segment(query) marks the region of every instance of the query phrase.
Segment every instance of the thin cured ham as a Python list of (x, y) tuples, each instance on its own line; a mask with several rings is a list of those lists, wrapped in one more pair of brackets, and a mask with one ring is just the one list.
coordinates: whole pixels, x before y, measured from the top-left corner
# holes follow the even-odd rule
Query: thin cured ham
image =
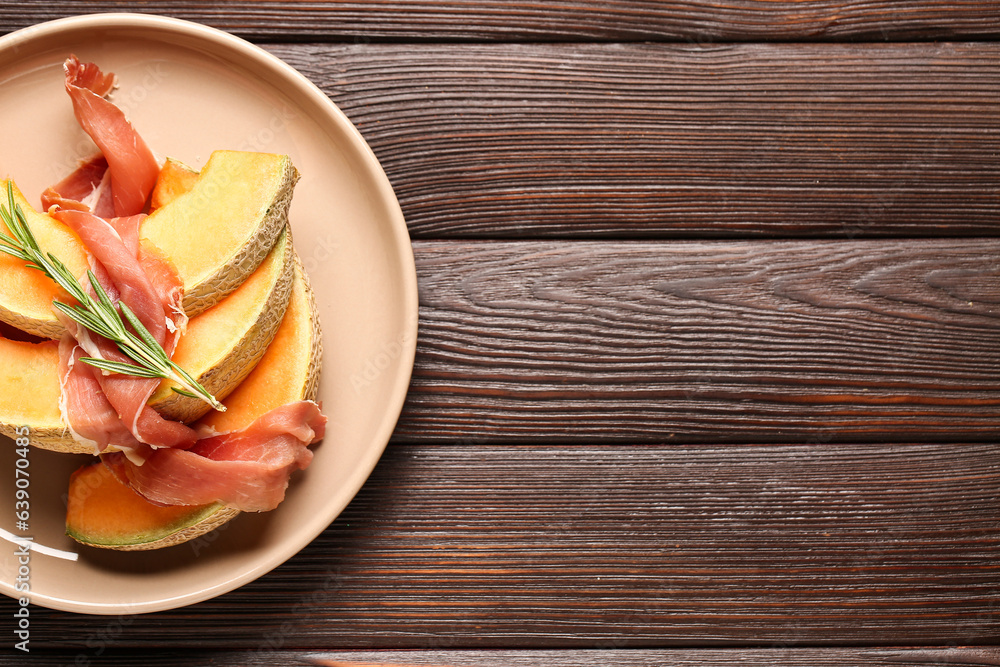
[(199, 505), (217, 502), (245, 511), (269, 511), (283, 500), (291, 472), (308, 467), (313, 453), (307, 446), (323, 438), (326, 421), (317, 404), (310, 401), (302, 401), (277, 408), (261, 417), (245, 429), (231, 433), (206, 435), (190, 450), (159, 449), (151, 453), (142, 465), (136, 465), (120, 453), (107, 454), (104, 458), (106, 463), (135, 490), (153, 502), (166, 505)]
[[(70, 397), (64, 401), (65, 417), (78, 436), (95, 443), (99, 452), (109, 445), (135, 448), (138, 443), (167, 447), (190, 447), (196, 439), (195, 431), (183, 424), (165, 419), (146, 403), (159, 384), (159, 380), (118, 374), (108, 374), (77, 360), (83, 355), (128, 363), (132, 362), (113, 342), (83, 329), (68, 319), (63, 321), (75, 345), (71, 349), (68, 341), (61, 344), (64, 393)], [(181, 289), (179, 281), (168, 265), (154, 253), (144, 248), (139, 241), (139, 225), (142, 216), (104, 220), (89, 212), (77, 210), (55, 210), (54, 215), (77, 233), (91, 254), (91, 269), (113, 302), (125, 301), (160, 346), (171, 353), (186, 320), (180, 307)], [(95, 382), (101, 393), (94, 395)]]
[(60, 340), (59, 346), (61, 394), (60, 408), (65, 422), (69, 427), (74, 438), (91, 446), (97, 454), (109, 447), (132, 451), (142, 445), (127, 427), (103, 392), (99, 378), (94, 369), (79, 360), (85, 354), (73, 336), (67, 335)]
[(42, 195), (42, 210), (47, 211), (54, 206), (67, 209), (88, 210), (101, 217), (108, 218), (115, 215), (110, 182), (110, 173), (107, 160), (102, 154), (97, 154), (89, 159), (82, 161), (74, 172), (58, 183), (45, 190)]
[[(86, 211), (72, 210), (55, 210), (53, 215), (77, 233), (93, 259), (92, 268), (107, 290), (113, 291), (116, 298), (125, 301), (152, 335), (163, 346), (168, 340), (168, 334), (183, 327), (186, 321), (181, 308), (182, 284), (169, 264), (153, 250), (140, 243), (139, 230), (144, 216), (140, 215), (106, 220)], [(171, 344), (175, 336), (169, 336)], [(172, 352), (172, 346), (164, 348)]]
[[(149, 147), (127, 119), (124, 112), (106, 98), (115, 85), (115, 76), (110, 73), (103, 73), (94, 63), (81, 63), (76, 56), (71, 56), (64, 62), (65, 86), (71, 100), (77, 121), (98, 147), (106, 162), (110, 183), (111, 214), (115, 216), (128, 216), (142, 212), (155, 184), (159, 169), (158, 163)], [(47, 211), (53, 203), (60, 203), (65, 209), (68, 201), (84, 202), (87, 196), (97, 192), (104, 175), (95, 180), (95, 163), (88, 161), (66, 179), (48, 190), (43, 198), (43, 206)], [(93, 206), (84, 205), (103, 217), (108, 217), (107, 203), (99, 194)], [(88, 193), (83, 199), (78, 198), (81, 191)]]
[[(103, 98), (115, 85), (114, 75), (103, 73), (95, 64), (81, 63), (74, 55), (65, 62), (66, 84), (78, 121), (103, 151), (101, 155), (83, 163), (72, 175), (47, 191), (42, 200), (50, 205), (50, 213), (77, 233), (91, 257), (91, 269), (114, 303), (124, 301), (161, 346), (170, 355), (186, 322), (181, 305), (181, 282), (166, 261), (140, 243), (139, 229), (144, 216), (141, 211), (155, 183), (158, 168), (148, 148), (115, 105)], [(164, 419), (146, 403), (159, 384), (159, 380), (103, 372), (78, 360), (82, 355), (131, 363), (113, 342), (84, 330), (68, 319), (63, 320), (73, 344), (66, 340), (60, 345), (64, 415), (76, 437), (93, 443), (97, 452), (109, 446), (128, 448), (134, 457), (142, 444), (160, 447), (189, 447), (196, 441), (195, 431), (183, 424)], [(107, 212), (108, 196), (97, 197), (94, 208), (74, 204), (75, 198), (107, 181), (110, 173), (113, 211), (121, 217), (100, 217), (99, 211)]]

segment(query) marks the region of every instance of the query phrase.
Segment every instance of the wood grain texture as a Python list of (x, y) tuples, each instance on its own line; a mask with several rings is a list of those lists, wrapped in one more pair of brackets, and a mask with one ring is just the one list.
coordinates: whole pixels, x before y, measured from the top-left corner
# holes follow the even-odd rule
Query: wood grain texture
[[(368, 483), (339, 519), (295, 558), (238, 591), (191, 607), (144, 616), (92, 617), (31, 607), (31, 660), (37, 664), (321, 665), (330, 661), (490, 667), (624, 665), (1000, 665), (1000, 322), (1000, 96), (1000, 7), (996, 2), (711, 0), (518, 3), (476, 2), (50, 2), (1, 0), (0, 34), (60, 16), (103, 11), (144, 11), (204, 22), (260, 43), (313, 79), (356, 123), (387, 170), (416, 241), (422, 325), (412, 390), (392, 442)], [(360, 393), (379, 359), (359, 359), (350, 380)], [(0, 613), (10, 621), (17, 602), (3, 598)], [(7, 651), (0, 664), (23, 664), (25, 656)]]
[(984, 38), (1000, 36), (1000, 9), (987, 0), (942, 3), (913, 0), (876, 0), (860, 3), (837, 0), (814, 0), (809, 2), (754, 0), (713, 0), (649, 2), (625, 0), (575, 2), (555, 1), (543, 3), (453, 0), (449, 2), (375, 0), (370, 2), (263, 1), (215, 2), (180, 0), (133, 3), (85, 0), (66, 5), (42, 0), (3, 1), (0, 5), (0, 27), (9, 30), (68, 15), (112, 11), (141, 11), (197, 21), (253, 39), (310, 40), (392, 39), (397, 40), (501, 40), (562, 41), (569, 40), (664, 41), (885, 40)]
[[(99, 664), (109, 667), (119, 665), (133, 667), (138, 664), (154, 667), (184, 665), (188, 667), (537, 667), (544, 664), (553, 667), (705, 667), (721, 667), (753, 665), (773, 665), (777, 667), (856, 667), (861, 664), (876, 667), (927, 667), (931, 665), (975, 666), (980, 667), (1000, 664), (1000, 651), (994, 647), (951, 647), (936, 649), (905, 647), (870, 648), (778, 648), (723, 649), (697, 649), (503, 650), (437, 650), (343, 651), (277, 650), (264, 652), (248, 651), (212, 651), (195, 654), (175, 651), (124, 651), (106, 650), (100, 656)], [(88, 653), (56, 652), (41, 656), (33, 655), (31, 664), (58, 667), (89, 663), (77, 659), (78, 654), (89, 660)], [(25, 665), (24, 657), (0, 655), (0, 667)]]
[[(497, 242), (493, 243), (419, 242), (415, 244), (421, 298), (418, 349), (413, 381), (395, 436), (402, 441), (445, 439), (550, 441), (554, 440), (803, 441), (994, 439), (1000, 434), (1000, 249), (996, 240), (937, 240), (736, 242)], [(366, 360), (359, 360), (351, 380), (363, 391)]]
[(400, 662), (417, 667), (537, 667), (542, 664), (557, 667), (663, 667), (761, 665), (827, 667), (857, 665), (904, 667), (908, 665), (923, 667), (933, 664), (966, 665), (1000, 665), (1000, 650), (990, 647), (977, 648), (958, 647), (936, 650), (913, 648), (773, 648), (731, 649), (618, 650), (526, 651), (507, 650), (493, 651), (396, 651), (320, 653), (309, 656), (311, 662), (328, 667), (403, 667)]
[[(576, 648), (609, 649), (733, 645), (785, 648), (793, 644), (873, 646), (995, 643), (1000, 637), (1000, 508), (1000, 450), (993, 445), (695, 446), (482, 446), (454, 443), (449, 446), (391, 445), (362, 491), (329, 529), (296, 557), (259, 580), (225, 596), (184, 609), (132, 617), (91, 617), (32, 608), (32, 649), (79, 650), (92, 659), (96, 651), (183, 646), (193, 651), (230, 649), (262, 654), (293, 649), (384, 648), (455, 650), (466, 648)], [(9, 618), (15, 602), (4, 599), (0, 611)]]
[(887, 236), (996, 235), (1000, 229), (1000, 44), (662, 46), (647, 45), (378, 45), (364, 46), (280, 45), (269, 49), (311, 78), (348, 114), (377, 154), (394, 187), (414, 238), (605, 238), (685, 236)]

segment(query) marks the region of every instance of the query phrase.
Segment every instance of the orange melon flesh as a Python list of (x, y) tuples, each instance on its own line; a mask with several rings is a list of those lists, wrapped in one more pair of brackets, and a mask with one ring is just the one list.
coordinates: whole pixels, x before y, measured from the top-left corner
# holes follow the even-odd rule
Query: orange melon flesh
[(311, 290), (300, 265), (296, 263), (296, 273), (288, 306), (276, 335), (264, 355), (247, 377), (224, 401), (226, 412), (211, 411), (198, 422), (221, 432), (237, 430), (247, 426), (260, 416), (282, 405), (304, 399), (315, 400), (318, 385), (320, 332)]
[(172, 158), (168, 158), (160, 172), (152, 193), (150, 203), (150, 213), (162, 207), (180, 195), (192, 189), (199, 177), (199, 172)]
[(220, 358), (229, 352), (233, 342), (233, 331), (246, 324), (241, 321), (249, 314), (253, 315), (270, 293), (283, 270), (285, 259), (279, 247), (272, 254), (235, 292), (212, 308), (189, 321), (185, 335), (181, 337), (172, 359), (183, 368), (195, 367), (204, 363), (203, 359)]
[(4, 387), (0, 394), (0, 433), (13, 439), (17, 437), (15, 430), (20, 426), (27, 425), (31, 428), (28, 436), (34, 445), (63, 439), (65, 428), (59, 410), (60, 388), (58, 376), (58, 345), (54, 340), (35, 343), (0, 338), (0, 386)]
[(217, 512), (221, 506), (216, 504), (197, 506), (159, 506), (151, 503), (117, 479), (105, 465), (99, 461), (80, 468), (71, 475), (67, 502), (66, 531), (69, 536), (92, 546), (131, 549), (147, 549), (174, 543), (177, 536), (192, 525), (196, 525)]
[[(57, 338), (64, 329), (55, 317), (52, 305), (53, 300), (70, 301), (70, 297), (50, 279), (37, 269), (27, 268), (24, 261), (0, 252), (0, 320), (18, 328), (42, 337)], [(75, 276), (83, 277), (88, 267), (87, 259), (81, 240), (73, 231), (47, 214), (38, 213), (29, 205), (20, 191), (13, 186), (15, 201), (24, 211), (27, 222), (43, 252), (50, 252), (60, 259)], [(0, 180), (0, 206), (7, 208), (7, 180)], [(10, 231), (0, 219), (0, 231), (10, 236)]]

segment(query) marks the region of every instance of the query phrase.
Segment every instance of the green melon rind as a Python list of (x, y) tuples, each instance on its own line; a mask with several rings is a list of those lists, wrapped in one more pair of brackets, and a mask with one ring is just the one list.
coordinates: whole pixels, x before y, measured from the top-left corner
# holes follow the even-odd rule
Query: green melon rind
[(10, 309), (0, 304), (0, 321), (10, 325), (22, 331), (41, 338), (58, 340), (67, 329), (56, 319), (37, 318)]
[(127, 540), (113, 541), (92, 535), (83, 535), (67, 525), (66, 534), (76, 541), (92, 547), (124, 551), (136, 551), (160, 549), (182, 543), (201, 536), (226, 523), (239, 513), (239, 510), (216, 504), (204, 507), (186, 517), (182, 521), (171, 524), (151, 533), (130, 536)]
[(93, 454), (93, 448), (84, 445), (75, 441), (66, 425), (61, 422), (59, 424), (43, 425), (29, 425), (30, 431), (27, 436), (21, 435), (16, 429), (24, 427), (0, 422), (0, 435), (5, 436), (13, 440), (23, 437), (27, 437), (30, 446), (53, 451), (73, 453)]
[(313, 401), (317, 400), (319, 389), (320, 371), (322, 363), (323, 350), (322, 343), (322, 331), (316, 297), (300, 259), (297, 254), (294, 254), (295, 276), (302, 280), (303, 285), (310, 308), (311, 316), (311, 351), (306, 380), (303, 390), (302, 399)]

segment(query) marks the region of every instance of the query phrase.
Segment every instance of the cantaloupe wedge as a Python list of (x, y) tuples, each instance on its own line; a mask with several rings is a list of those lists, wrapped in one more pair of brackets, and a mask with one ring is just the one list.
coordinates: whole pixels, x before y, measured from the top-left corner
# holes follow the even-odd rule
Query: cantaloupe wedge
[(149, 550), (180, 543), (201, 535), (228, 521), (240, 512), (217, 505), (187, 506), (160, 506), (150, 503), (122, 482), (101, 462), (97, 461), (75, 471), (70, 477), (70, 488), (67, 499), (66, 533), (75, 540), (92, 546), (120, 550)]
[[(24, 261), (0, 252), (0, 320), (21, 330), (43, 338), (58, 338), (65, 329), (56, 319), (52, 305), (54, 299), (69, 301), (69, 296), (50, 279), (36, 269), (27, 268)], [(36, 212), (28, 203), (21, 192), (12, 183), (15, 200), (23, 210), (29, 226), (43, 252), (55, 254), (76, 276), (84, 276), (88, 267), (87, 258), (81, 240), (72, 230), (48, 215)], [(7, 180), (0, 180), (0, 203), (7, 208)], [(0, 231), (9, 236), (11, 232), (0, 219)]]
[(141, 236), (152, 242), (172, 261), (184, 285), (184, 309), (188, 314), (203, 312), (239, 286), (267, 255), (285, 224), (294, 186), (299, 175), (287, 155), (231, 151), (216, 151), (211, 156), (191, 188), (152, 213), (142, 225)]
[(244, 381), (223, 401), (227, 408), (226, 412), (212, 411), (196, 422), (222, 432), (236, 430), (247, 426), (263, 414), (282, 405), (301, 400), (316, 400), (322, 356), (321, 328), (315, 298), (298, 256), (293, 255), (294, 278), (288, 305), (278, 330), (263, 356)]
[[(290, 237), (286, 230), (280, 237), (268, 257), (235, 292), (212, 308), (190, 320), (173, 358), (219, 398), (226, 396), (244, 379), (262, 357), (280, 325), (291, 295), (295, 261)], [(71, 453), (92, 453), (91, 449), (73, 439), (61, 418), (59, 404), (58, 358), (54, 340), (36, 344), (0, 339), (0, 383), (6, 390), (0, 393), (0, 433), (12, 437), (17, 426), (28, 425), (31, 444), (42, 448)], [(176, 420), (191, 421), (204, 414), (208, 407), (203, 401), (173, 393), (165, 380), (151, 398), (149, 403), (162, 414)]]
[[(185, 193), (174, 197), (151, 214), (142, 225), (140, 236), (157, 246), (176, 267), (184, 286), (184, 309), (190, 318), (200, 314), (228, 295), (250, 275), (270, 251), (286, 223), (288, 208), (298, 174), (287, 155), (217, 150)], [(57, 289), (44, 275), (3, 254), (0, 261), (0, 320), (37, 336), (57, 339), (64, 332), (51, 305)], [(20, 196), (19, 202), (43, 248), (49, 247), (76, 275), (81, 276), (86, 272), (86, 257), (79, 239), (72, 231), (46, 214), (37, 212)], [(7, 181), (0, 181), (4, 194)], [(5, 195), (0, 202), (6, 207)], [(161, 191), (161, 202), (167, 197)]]
[[(293, 282), (294, 252), (287, 227), (264, 261), (234, 292), (211, 308), (189, 321), (187, 328), (172, 356), (174, 361), (192, 375), (217, 398), (223, 399), (241, 382), (260, 360), (279, 327), (288, 304)], [(164, 380), (149, 401), (161, 415), (177, 421), (191, 422), (204, 414), (211, 408), (204, 401), (179, 394), (170, 389), (176, 384)]]
[[(120, 550), (149, 550), (179, 544), (203, 535), (235, 517), (239, 511), (215, 504), (193, 507), (161, 507), (152, 504), (120, 482), (100, 462), (83, 467), (71, 477), (67, 513), (67, 534), (81, 543), (97, 547)], [(290, 301), (276, 336), (253, 371), (225, 401), (227, 411), (210, 413), (198, 423), (224, 432), (245, 427), (272, 408), (302, 399), (315, 399), (322, 353), (318, 315), (314, 299), (300, 264), (296, 261), (294, 282)]]

